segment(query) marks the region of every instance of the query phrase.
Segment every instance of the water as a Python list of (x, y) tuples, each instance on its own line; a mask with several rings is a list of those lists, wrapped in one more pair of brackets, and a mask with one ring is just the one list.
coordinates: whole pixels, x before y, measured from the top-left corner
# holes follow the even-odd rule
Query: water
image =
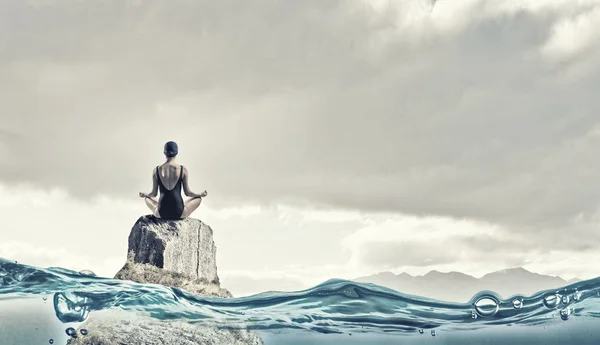
[[(600, 278), (581, 282), (557, 289), (541, 291), (530, 296), (511, 296), (505, 300), (491, 291), (482, 291), (466, 303), (452, 303), (405, 294), (376, 285), (333, 279), (306, 290), (294, 292), (267, 292), (247, 297), (226, 299), (194, 296), (180, 289), (150, 284), (142, 284), (99, 277), (90, 272), (77, 272), (59, 268), (38, 268), (0, 259), (0, 332), (0, 343), (9, 344), (1, 339), (15, 339), (16, 335), (9, 332), (25, 332), (35, 324), (27, 319), (34, 313), (24, 311), (26, 303), (37, 303), (51, 315), (44, 324), (56, 323), (46, 329), (39, 339), (45, 338), (45, 343), (64, 344), (69, 337), (85, 337), (94, 330), (77, 329), (91, 314), (109, 310), (116, 310), (137, 315), (147, 315), (166, 322), (176, 320), (224, 328), (247, 328), (259, 331), (266, 344), (319, 344), (323, 343), (366, 344), (397, 344), (400, 338), (404, 343), (420, 343), (431, 342), (447, 344), (509, 344), (517, 342), (523, 344), (595, 344), (600, 342), (600, 336), (595, 332), (600, 320)], [(18, 311), (27, 316), (19, 324), (21, 330), (2, 325), (15, 320)]]

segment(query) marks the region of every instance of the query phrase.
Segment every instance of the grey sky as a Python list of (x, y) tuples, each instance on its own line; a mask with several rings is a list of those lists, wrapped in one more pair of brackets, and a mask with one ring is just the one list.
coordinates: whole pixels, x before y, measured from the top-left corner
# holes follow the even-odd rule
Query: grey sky
[[(368, 1), (358, 0), (318, 1), (40, 1), (2, 1), (0, 9), (0, 180), (5, 184), (28, 183), (42, 189), (62, 188), (83, 203), (98, 195), (136, 202), (137, 191), (150, 189), (150, 172), (162, 160), (162, 144), (169, 139), (180, 143), (181, 161), (189, 170), (194, 191), (208, 190), (213, 209), (255, 205), (351, 209), (357, 212), (445, 216), (454, 219), (474, 219), (503, 226), (505, 233), (525, 234), (521, 246), (538, 250), (594, 251), (600, 243), (596, 229), (600, 196), (599, 172), (600, 136), (600, 63), (600, 3), (596, 1), (494, 1), (438, 1), (433, 10), (427, 1)], [(403, 244), (364, 244), (373, 249), (364, 259), (384, 266), (397, 267)], [(513, 246), (509, 241), (499, 241), (499, 255)], [(445, 254), (433, 259), (448, 262), (456, 261)], [(410, 263), (423, 262), (415, 249)], [(587, 238), (583, 249), (578, 238)], [(567, 234), (563, 241), (552, 239)]]

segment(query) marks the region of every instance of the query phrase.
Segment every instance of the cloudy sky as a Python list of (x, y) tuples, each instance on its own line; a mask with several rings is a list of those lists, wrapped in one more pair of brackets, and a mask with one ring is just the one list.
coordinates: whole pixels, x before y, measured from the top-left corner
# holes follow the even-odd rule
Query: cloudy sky
[(162, 144), (170, 139), (180, 143), (179, 162), (190, 170), (190, 185), (196, 193), (208, 189), (209, 195), (195, 216), (213, 226), (218, 248), (218, 268), (224, 285), (239, 295), (264, 290), (300, 289), (332, 277), (349, 278), (384, 271), (423, 274), (430, 270), (460, 271), (477, 276), (498, 269), (521, 266), (533, 271), (570, 278), (599, 277), (600, 269), (591, 263), (600, 257), (600, 96), (600, 0), (496, 0), (401, 0), (253, 1), (245, 0), (99, 1), (34, 0), (0, 2), (0, 217), (0, 256), (36, 265), (92, 270), (111, 277), (125, 261), (128, 233), (139, 216), (149, 212), (136, 193), (150, 190), (152, 169), (163, 161)]

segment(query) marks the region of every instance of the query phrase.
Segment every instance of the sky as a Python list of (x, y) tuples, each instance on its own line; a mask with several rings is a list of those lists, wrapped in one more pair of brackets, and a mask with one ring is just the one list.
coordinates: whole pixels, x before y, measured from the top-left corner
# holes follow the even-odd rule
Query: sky
[(128, 233), (139, 216), (150, 213), (137, 193), (150, 191), (152, 169), (163, 162), (162, 145), (172, 139), (180, 145), (178, 161), (189, 169), (191, 190), (210, 193), (194, 216), (214, 228), (219, 274), (224, 286), (238, 296), (267, 290), (297, 290), (333, 277), (350, 278), (386, 271), (423, 274), (431, 270), (458, 271), (477, 276), (499, 269), (521, 266), (539, 273), (587, 279), (600, 276), (600, 269), (591, 264), (600, 256), (600, 186), (597, 182), (600, 148), (600, 0), (429, 1), (337, 0), (320, 1), (246, 0), (98, 1), (26, 0), (0, 2), (0, 242), (0, 256), (39, 266), (91, 270), (110, 277), (124, 264)]

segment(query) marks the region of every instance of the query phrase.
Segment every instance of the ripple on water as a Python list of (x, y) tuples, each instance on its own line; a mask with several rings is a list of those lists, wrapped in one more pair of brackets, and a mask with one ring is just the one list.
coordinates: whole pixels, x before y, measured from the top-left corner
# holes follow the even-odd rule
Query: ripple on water
[(81, 270), (83, 271), (79, 271), (80, 276), (81, 275), (95, 277), (97, 276), (93, 271), (89, 270)]

